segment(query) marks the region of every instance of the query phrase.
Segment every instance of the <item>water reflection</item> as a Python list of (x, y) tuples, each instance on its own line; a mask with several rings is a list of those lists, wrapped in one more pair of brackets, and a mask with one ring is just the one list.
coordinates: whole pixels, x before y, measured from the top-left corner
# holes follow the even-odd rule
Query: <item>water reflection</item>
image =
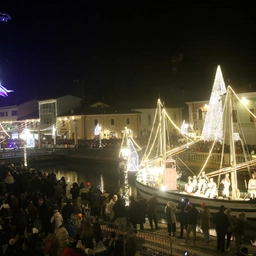
[(113, 192), (119, 192), (123, 185), (123, 176), (119, 173), (118, 168), (118, 164), (111, 162), (102, 162), (92, 161), (79, 160), (75, 161), (71, 161), (50, 163), (37, 164), (36, 168), (48, 173), (52, 172), (56, 173), (57, 178), (60, 179), (64, 176), (67, 182), (73, 183), (74, 182), (78, 182), (79, 185), (82, 182), (86, 183), (90, 182), (92, 186), (97, 187), (106, 191)]

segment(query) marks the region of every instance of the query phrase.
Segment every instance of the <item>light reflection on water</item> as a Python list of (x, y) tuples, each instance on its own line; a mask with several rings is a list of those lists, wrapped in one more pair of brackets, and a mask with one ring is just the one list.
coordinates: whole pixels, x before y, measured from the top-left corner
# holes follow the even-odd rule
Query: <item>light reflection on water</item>
[(44, 163), (38, 164), (35, 167), (47, 173), (51, 172), (55, 173), (58, 179), (64, 176), (67, 182), (73, 183), (74, 182), (78, 182), (79, 185), (82, 182), (86, 183), (90, 182), (92, 186), (97, 187), (106, 191), (113, 192), (118, 192), (121, 187), (122, 189), (123, 183), (123, 175), (119, 174), (118, 167), (118, 163), (106, 162), (89, 161), (81, 160), (71, 161), (48, 163)]

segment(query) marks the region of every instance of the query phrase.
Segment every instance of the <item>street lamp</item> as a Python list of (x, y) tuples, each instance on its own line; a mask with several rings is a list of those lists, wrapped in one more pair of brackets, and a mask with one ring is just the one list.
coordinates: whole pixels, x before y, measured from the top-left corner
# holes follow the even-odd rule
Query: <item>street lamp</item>
[[(27, 147), (33, 147), (35, 146), (35, 142), (33, 137), (33, 133), (32, 135), (29, 129), (25, 128), (21, 134), (20, 136), (24, 141), (24, 166), (27, 167)], [(25, 126), (26, 127), (26, 123)]]

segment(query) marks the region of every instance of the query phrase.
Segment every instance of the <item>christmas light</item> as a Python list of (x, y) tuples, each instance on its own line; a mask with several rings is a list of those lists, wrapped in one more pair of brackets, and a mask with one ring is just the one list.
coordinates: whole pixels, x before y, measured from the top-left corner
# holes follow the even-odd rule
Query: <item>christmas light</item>
[(202, 134), (201, 139), (207, 141), (212, 141), (217, 140), (215, 141), (223, 142), (223, 116), (222, 97), (226, 92), (226, 88), (224, 80), (222, 74), (220, 66), (218, 66), (217, 69), (210, 99), (209, 106), (206, 116), (205, 120)]

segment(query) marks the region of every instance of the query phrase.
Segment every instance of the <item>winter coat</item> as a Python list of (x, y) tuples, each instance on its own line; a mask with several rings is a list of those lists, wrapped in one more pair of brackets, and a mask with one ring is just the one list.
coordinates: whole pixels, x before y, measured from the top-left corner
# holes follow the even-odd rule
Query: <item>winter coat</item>
[(55, 232), (57, 238), (58, 238), (60, 245), (58, 252), (58, 255), (61, 256), (63, 255), (64, 249), (68, 246), (69, 242), (69, 235), (66, 229), (62, 226), (61, 226), (56, 230), (56, 234)]
[(129, 220), (131, 223), (140, 224), (141, 220), (140, 222), (140, 211), (139, 202), (134, 200), (132, 200), (129, 207)]
[(220, 210), (220, 211), (215, 213), (213, 217), (213, 223), (215, 224), (217, 232), (218, 231), (226, 232), (229, 226), (229, 221), (228, 216), (223, 212), (225, 211)]
[(50, 223), (54, 224), (54, 227), (55, 231), (63, 224), (63, 220), (62, 216), (58, 210), (57, 213), (56, 211), (52, 217), (51, 216)]
[(57, 255), (60, 245), (60, 244), (59, 240), (55, 234), (48, 234), (45, 238), (44, 240), (45, 246), (44, 248), (46, 253), (50, 256), (53, 255)]
[(174, 206), (173, 202), (169, 201), (165, 207), (164, 211), (166, 215), (166, 222), (169, 223), (176, 223), (176, 215), (177, 209), (175, 205)]
[(207, 207), (205, 207), (200, 215), (201, 219), (201, 228), (202, 230), (206, 230), (210, 229), (210, 224), (211, 212), (209, 208)]
[(198, 216), (198, 210), (194, 207), (190, 207), (187, 214), (188, 214), (188, 222), (186, 222), (190, 225), (195, 225), (197, 224)]
[(235, 224), (233, 232), (235, 233), (242, 234), (244, 233), (244, 228), (247, 221), (246, 217), (239, 214), (235, 219)]
[(147, 201), (147, 203), (146, 201), (147, 207), (146, 212), (149, 213), (155, 213), (157, 205), (158, 205), (158, 201), (155, 195), (151, 196)]
[(116, 203), (114, 204), (113, 209), (114, 212), (116, 217), (119, 218), (127, 217), (126, 216), (126, 211), (124, 199), (120, 199), (122, 198), (118, 199)]

